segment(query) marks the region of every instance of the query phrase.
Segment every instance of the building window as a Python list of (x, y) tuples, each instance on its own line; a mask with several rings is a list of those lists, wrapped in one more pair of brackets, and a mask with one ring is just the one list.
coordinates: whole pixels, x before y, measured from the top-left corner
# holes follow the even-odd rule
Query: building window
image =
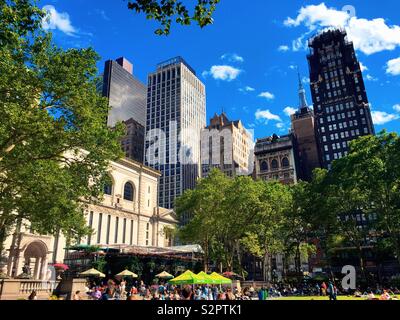
[(102, 218), (103, 214), (101, 213), (99, 213), (98, 227), (97, 240), (98, 245), (101, 241), (102, 224)]
[(118, 243), (118, 239), (119, 223), (119, 217), (116, 217), (115, 226), (115, 230), (114, 243), (116, 244)]
[(135, 221), (131, 220), (130, 227), (130, 245), (133, 245), (133, 241), (134, 229), (134, 222)]
[[(93, 215), (94, 215), (93, 211), (90, 211), (89, 220), (89, 228), (92, 229), (93, 223)], [(88, 236), (87, 244), (90, 245), (91, 243), (91, 235)]]
[(123, 236), (122, 243), (125, 244), (126, 242), (126, 224), (127, 220), (128, 219), (124, 218), (123, 223)]
[(263, 172), (268, 171), (268, 163), (266, 161), (262, 161), (260, 165), (260, 170), (263, 171)]
[(129, 201), (133, 201), (134, 197), (133, 187), (132, 183), (128, 182), (127, 182), (124, 187), (124, 199)]
[(278, 161), (275, 159), (273, 161), (272, 159), (271, 165), (272, 169), (278, 169), (279, 165)]
[(288, 157), (287, 159), (286, 157), (282, 159), (282, 167), (284, 168), (288, 168), (290, 165), (290, 161), (289, 163)]
[(149, 231), (150, 225), (148, 222), (146, 225), (146, 246), (150, 245), (149, 244)]
[(104, 187), (104, 194), (107, 195), (112, 195), (112, 185), (110, 184), (106, 184)]
[(106, 240), (106, 244), (109, 244), (110, 240), (109, 242), (110, 232), (111, 216), (112, 215), (108, 215), (107, 218), (107, 227)]

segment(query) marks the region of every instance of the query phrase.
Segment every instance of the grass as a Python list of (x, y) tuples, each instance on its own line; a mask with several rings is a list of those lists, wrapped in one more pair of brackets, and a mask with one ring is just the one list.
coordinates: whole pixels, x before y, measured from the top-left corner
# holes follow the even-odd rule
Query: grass
[[(329, 297), (327, 295), (326, 297), (320, 296), (302, 296), (300, 297), (285, 297), (274, 299), (277, 300), (284, 300), (289, 301), (287, 300), (296, 301), (329, 301)], [(367, 301), (366, 299), (353, 297), (354, 296), (338, 296), (337, 299), (339, 301)]]

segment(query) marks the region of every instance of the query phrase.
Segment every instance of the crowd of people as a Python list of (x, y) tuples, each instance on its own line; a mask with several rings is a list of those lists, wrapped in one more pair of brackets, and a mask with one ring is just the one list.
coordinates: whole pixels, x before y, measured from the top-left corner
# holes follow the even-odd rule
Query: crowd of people
[(99, 285), (87, 285), (85, 294), (78, 292), (75, 293), (72, 299), (75, 300), (89, 299), (98, 300), (249, 300), (257, 297), (256, 292), (252, 292), (248, 289), (241, 290), (230, 286), (208, 285), (195, 286), (189, 285), (184, 285), (180, 286), (172, 285), (163, 282), (158, 285), (147, 286), (143, 281), (135, 282), (128, 286), (126, 281), (117, 282), (113, 280), (108, 281)]
[(387, 290), (379, 289), (374, 290), (370, 289), (362, 293), (360, 290), (356, 290), (344, 292), (339, 290), (335, 283), (331, 281), (318, 284), (301, 284), (297, 287), (292, 285), (284, 284), (277, 284), (255, 289), (254, 287), (246, 287), (242, 289), (230, 286), (210, 285), (196, 285), (198, 286), (187, 285), (177, 286), (162, 282), (157, 285), (147, 285), (142, 281), (135, 281), (128, 284), (125, 280), (119, 281), (109, 280), (100, 284), (88, 284), (84, 293), (76, 292), (71, 299), (76, 300), (88, 299), (99, 300), (266, 300), (283, 297), (300, 296), (323, 296), (330, 300), (337, 300), (338, 295), (352, 296), (366, 300), (398, 300), (397, 296), (400, 295), (400, 291), (396, 288)]

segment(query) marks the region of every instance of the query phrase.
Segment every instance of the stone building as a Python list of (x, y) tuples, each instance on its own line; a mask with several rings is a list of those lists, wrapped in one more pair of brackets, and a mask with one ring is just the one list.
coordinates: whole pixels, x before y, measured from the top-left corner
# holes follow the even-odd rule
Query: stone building
[(142, 163), (144, 162), (144, 141), (145, 129), (142, 125), (132, 118), (123, 122), (126, 128), (126, 134), (122, 137), (121, 141), (121, 145), (122, 149), (125, 153), (125, 157)]
[(268, 181), (275, 180), (279, 181), (285, 184), (294, 184), (298, 182), (296, 156), (295, 158), (296, 150), (295, 140), (292, 134), (290, 134), (279, 137), (276, 134), (270, 137), (257, 140), (255, 147), (255, 175), (256, 179), (260, 179)]
[(228, 176), (233, 177), (237, 175), (247, 175), (252, 173), (253, 157), (253, 141), (252, 136), (249, 132), (243, 125), (241, 121), (230, 121), (224, 111), (221, 115), (215, 114), (210, 121), (210, 125), (202, 130), (201, 136), (202, 177), (206, 177), (212, 168), (218, 168)]
[[(101, 247), (121, 246), (160, 247), (169, 247), (172, 243), (167, 235), (166, 228), (173, 228), (177, 223), (173, 210), (158, 207), (158, 181), (161, 173), (137, 162), (125, 159), (110, 163), (109, 174), (113, 185), (106, 186), (104, 198), (99, 204), (88, 204), (85, 214), (88, 226), (92, 228), (95, 233), (80, 240), (79, 244), (95, 245)], [(46, 279), (48, 271), (48, 263), (62, 263), (65, 256), (66, 240), (62, 233), (54, 236), (34, 234), (29, 229), (29, 221), (25, 222), (21, 228), (6, 240), (5, 247), (8, 253), (8, 261), (6, 267), (7, 276), (15, 277), (26, 271), (31, 274), (33, 279)]]
[(298, 111), (291, 116), (292, 132), (296, 140), (297, 150), (297, 154), (296, 154), (298, 165), (298, 180), (311, 181), (313, 170), (322, 166), (321, 165), (319, 159), (317, 139), (315, 133), (315, 125), (314, 112), (308, 105), (306, 97), (306, 93), (299, 74), (299, 102), (300, 102)]

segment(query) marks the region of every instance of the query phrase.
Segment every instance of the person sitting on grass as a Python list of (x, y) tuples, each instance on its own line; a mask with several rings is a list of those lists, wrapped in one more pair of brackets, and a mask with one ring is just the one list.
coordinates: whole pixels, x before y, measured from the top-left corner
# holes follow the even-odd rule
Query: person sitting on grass
[(391, 300), (391, 296), (390, 295), (387, 291), (388, 290), (384, 290), (382, 295), (380, 296), (379, 300), (388, 301), (386, 300)]
[(377, 300), (377, 299), (374, 293), (372, 291), (367, 295), (367, 299), (370, 300)]

